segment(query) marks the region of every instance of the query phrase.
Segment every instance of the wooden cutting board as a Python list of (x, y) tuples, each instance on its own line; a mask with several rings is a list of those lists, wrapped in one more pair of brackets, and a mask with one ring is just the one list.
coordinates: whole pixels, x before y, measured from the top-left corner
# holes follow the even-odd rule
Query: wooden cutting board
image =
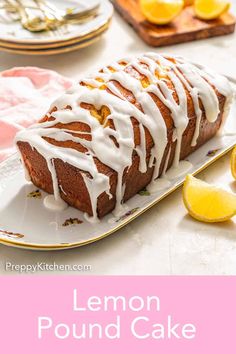
[(236, 18), (229, 13), (222, 15), (219, 19), (208, 21), (201, 20), (195, 17), (193, 8), (191, 6), (184, 8), (180, 15), (169, 25), (161, 26), (152, 24), (145, 19), (140, 10), (139, 4), (139, 0), (113, 0), (113, 4), (118, 11), (127, 22), (132, 25), (134, 29), (143, 40), (148, 44), (155, 47), (164, 46), (196, 40), (233, 33), (235, 29)]

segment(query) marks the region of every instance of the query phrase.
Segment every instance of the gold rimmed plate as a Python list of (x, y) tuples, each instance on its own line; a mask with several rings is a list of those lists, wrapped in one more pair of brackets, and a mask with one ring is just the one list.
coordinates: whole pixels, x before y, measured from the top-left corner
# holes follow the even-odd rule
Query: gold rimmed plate
[[(50, 44), (65, 41), (69, 41), (75, 39), (82, 38), (92, 33), (97, 31), (109, 22), (113, 14), (113, 5), (107, 0), (100, 0), (99, 14), (89, 21), (78, 24), (69, 23), (67, 26), (56, 31), (47, 31), (35, 33), (24, 29), (18, 21), (12, 21), (7, 14), (1, 13), (0, 20), (0, 41), (21, 45), (37, 45)], [(65, 11), (69, 8), (78, 7), (80, 3), (83, 7), (83, 1), (67, 0), (68, 1), (58, 0), (51, 0), (54, 6)], [(98, 0), (90, 0), (89, 3), (92, 7), (92, 3)]]
[(0, 46), (0, 51), (3, 51), (14, 54), (27, 55), (36, 56), (40, 55), (44, 55), (48, 56), (49, 55), (53, 55), (67, 53), (81, 49), (91, 45), (95, 43), (101, 39), (102, 35), (107, 29), (108, 27), (107, 28), (103, 30), (103, 32), (98, 35), (91, 38), (92, 39), (84, 40), (84, 41), (60, 47), (45, 49), (40, 49), (36, 50), (30, 49), (16, 49), (5, 47), (1, 45)]
[(15, 50), (42, 50), (55, 48), (59, 48), (71, 45), (76, 45), (83, 42), (87, 40), (91, 40), (99, 35), (103, 34), (109, 27), (111, 22), (111, 20), (108, 21), (108, 22), (98, 29), (84, 36), (65, 41), (61, 41), (43, 44), (33, 44), (17, 43), (0, 40), (0, 47), (7, 48)]
[[(81, 212), (71, 207), (62, 212), (55, 212), (48, 210), (44, 207), (43, 200), (47, 194), (38, 189), (31, 183), (26, 183), (24, 176), (24, 172), (18, 156), (14, 155), (0, 165), (0, 243), (11, 246), (36, 250), (61, 250), (71, 248), (79, 247), (99, 240), (110, 235), (123, 227), (138, 217), (142, 217), (144, 222), (148, 222), (145, 214), (140, 216), (145, 212), (181, 186), (185, 178), (184, 175), (175, 180), (172, 180), (170, 187), (151, 195), (145, 190), (138, 194), (127, 202), (127, 210), (119, 217), (114, 217), (111, 213), (103, 218), (99, 223), (95, 224), (88, 223)], [(189, 173), (196, 174), (220, 158), (236, 145), (236, 123), (235, 119), (236, 111), (236, 104), (234, 101), (225, 129), (226, 133), (221, 136), (216, 136), (188, 157), (193, 166)]]

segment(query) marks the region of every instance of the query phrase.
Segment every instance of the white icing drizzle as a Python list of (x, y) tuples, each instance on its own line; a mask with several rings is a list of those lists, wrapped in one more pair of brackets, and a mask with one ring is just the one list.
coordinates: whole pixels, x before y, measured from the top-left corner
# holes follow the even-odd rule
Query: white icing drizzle
[[(200, 106), (201, 101), (206, 118), (210, 122), (215, 122), (219, 114), (219, 101), (216, 93), (210, 83), (215, 87), (217, 91), (226, 97), (226, 103), (224, 109), (224, 121), (227, 115), (232, 99), (232, 90), (227, 80), (179, 57), (170, 57), (153, 53), (148, 53), (135, 59), (121, 61), (103, 68), (69, 90), (51, 106), (58, 109), (50, 114), (54, 120), (34, 125), (29, 129), (18, 134), (16, 140), (27, 142), (45, 158), (52, 180), (54, 195), (46, 197), (45, 205), (59, 211), (67, 206), (61, 197), (61, 193), (66, 195), (57, 175), (56, 160), (59, 159), (79, 169), (81, 173), (90, 197), (93, 216), (84, 215), (89, 222), (97, 222), (97, 199), (104, 192), (111, 198), (109, 177), (99, 172), (94, 157), (117, 173), (116, 200), (115, 215), (120, 215), (124, 210), (123, 200), (126, 186), (123, 182), (124, 175), (131, 165), (134, 152), (139, 156), (139, 171), (144, 174), (148, 168), (154, 168), (152, 180), (148, 188), (152, 192), (168, 187), (169, 183), (168, 179), (173, 179), (186, 172), (191, 167), (187, 161), (180, 163), (180, 157), (182, 138), (190, 119), (196, 118), (196, 126), (192, 142), (192, 147), (197, 144), (203, 112)], [(153, 93), (169, 110), (174, 126), (173, 139), (176, 143), (175, 155), (172, 168), (167, 171), (170, 154), (170, 148), (166, 159), (162, 178), (158, 180), (161, 164), (168, 142), (166, 125), (161, 109), (152, 98)], [(110, 113), (102, 124), (93, 116), (89, 110), (81, 107), (82, 103), (90, 104), (98, 110), (105, 105)], [(51, 138), (57, 141), (70, 141), (81, 144), (88, 152), (83, 153), (71, 148), (59, 147), (48, 142), (43, 138)], [(61, 129), (55, 127), (56, 123), (68, 124), (75, 122), (81, 122), (89, 126), (90, 131), (86, 132), (73, 131), (65, 128)], [(120, 86), (132, 93), (135, 101), (141, 105), (142, 111), (123, 96)], [(131, 117), (137, 120), (139, 127), (140, 143), (135, 147), (133, 123)], [(151, 134), (153, 141), (150, 157), (147, 157), (145, 128)], [(131, 67), (148, 80), (147, 84), (143, 85), (139, 77), (134, 77), (126, 71), (126, 67)], [(186, 92), (187, 90), (194, 104), (195, 117), (188, 117), (188, 98)], [(90, 135), (92, 139), (88, 140), (83, 138), (83, 134)], [(114, 129), (109, 126), (108, 121), (113, 121)], [(101, 88), (104, 84), (111, 93)], [(78, 132), (82, 137), (71, 135)], [(115, 82), (120, 83), (118, 87)]]
[(168, 180), (173, 180), (177, 178), (187, 174), (191, 169), (193, 167), (191, 163), (190, 162), (186, 160), (182, 160), (182, 162), (181, 160), (176, 168), (174, 165), (170, 168), (170, 169), (166, 171), (165, 176)]
[(44, 198), (44, 206), (48, 209), (55, 211), (61, 211), (65, 210), (68, 206), (62, 199), (56, 200), (56, 199), (54, 195), (49, 195)]
[(63, 185), (59, 185), (59, 187), (63, 194), (67, 195), (67, 194), (64, 190), (62, 186)]
[[(220, 134), (224, 128), (225, 122), (228, 116), (233, 99), (235, 96), (235, 91), (226, 76), (220, 75), (206, 67), (200, 64), (195, 63), (191, 63), (192, 65), (198, 69), (198, 73), (201, 73), (202, 77), (203, 77), (212, 84), (213, 84), (220, 94), (222, 94), (226, 99), (224, 106), (222, 121), (221, 127), (219, 131)], [(177, 57), (179, 58), (177, 59), (183, 63), (184, 61), (185, 60), (181, 57)]]

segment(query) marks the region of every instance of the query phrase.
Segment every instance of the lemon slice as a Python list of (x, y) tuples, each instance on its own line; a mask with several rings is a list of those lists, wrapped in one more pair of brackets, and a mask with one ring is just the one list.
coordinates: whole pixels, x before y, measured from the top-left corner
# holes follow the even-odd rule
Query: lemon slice
[(212, 223), (215, 222), (221, 222), (226, 221), (233, 217), (236, 213), (236, 195), (223, 189), (209, 184), (196, 178), (189, 174), (186, 178), (183, 189), (183, 200), (186, 207), (190, 215), (194, 218), (200, 221)]
[(162, 25), (166, 24), (170, 22), (180, 13), (183, 8), (184, 4), (184, 0), (140, 0), (140, 4), (141, 10), (143, 14), (146, 18), (149, 21), (155, 24)]
[(235, 146), (232, 152), (231, 157), (231, 171), (232, 175), (234, 178), (235, 180), (236, 178), (236, 146)]
[(224, 13), (228, 11), (230, 7), (230, 2), (227, 0), (195, 0), (194, 6), (196, 15), (200, 18), (206, 20), (216, 19)]

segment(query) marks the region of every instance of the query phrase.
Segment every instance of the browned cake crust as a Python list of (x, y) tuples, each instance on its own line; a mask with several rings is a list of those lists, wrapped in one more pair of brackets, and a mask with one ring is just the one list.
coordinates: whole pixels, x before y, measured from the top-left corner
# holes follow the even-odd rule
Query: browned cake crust
[[(89, 194), (80, 170), (73, 166), (58, 159), (54, 160), (59, 185), (62, 186), (61, 193), (61, 198), (70, 205), (75, 207), (82, 211), (92, 215), (92, 209)], [(185, 87), (188, 103), (188, 111), (189, 123), (183, 135), (182, 141), (180, 158), (184, 159), (191, 153), (196, 150), (215, 135), (219, 129), (222, 121), (224, 106), (226, 99), (223, 95), (216, 91), (215, 87), (211, 85), (216, 92), (219, 102), (220, 112), (217, 119), (214, 123), (210, 123), (206, 118), (203, 106), (200, 102), (203, 113), (201, 121), (200, 132), (196, 146), (191, 146), (196, 124), (196, 116), (192, 99), (187, 89)], [(53, 193), (52, 178), (47, 166), (46, 160), (34, 149), (26, 142), (18, 141), (18, 145), (24, 162), (32, 181), (36, 186), (49, 193)], [(126, 188), (125, 187), (124, 201), (126, 201), (148, 185), (152, 178), (153, 172), (153, 168), (149, 168), (146, 173), (139, 172), (139, 157), (134, 151), (132, 161), (132, 166), (124, 173), (123, 178)], [(110, 200), (108, 196), (105, 192), (98, 197), (97, 211), (100, 218), (115, 209), (116, 197), (117, 173), (96, 158), (95, 159), (98, 171), (108, 176), (110, 180), (110, 192), (113, 196)], [(176, 144), (173, 140), (174, 123), (169, 110), (158, 97), (151, 93), (150, 94), (163, 116), (168, 132), (168, 143), (161, 163), (160, 174), (162, 173), (170, 146), (171, 150), (168, 167), (172, 165), (175, 152)], [(89, 140), (90, 136), (82, 135), (78, 133), (89, 131), (89, 127), (85, 124), (77, 122), (66, 124), (66, 128), (74, 131), (76, 135)], [(87, 151), (82, 145), (71, 141), (59, 142), (52, 139), (46, 138), (51, 144), (60, 146), (70, 147), (79, 151)], [(132, 103), (142, 110), (141, 106), (135, 99), (134, 95), (123, 87), (116, 81), (115, 84), (126, 100)], [(107, 115), (107, 108), (103, 107), (99, 111), (84, 102), (83, 107), (90, 110), (93, 115), (98, 119), (104, 120)], [(147, 78), (131, 66), (127, 66), (124, 70), (132, 76), (137, 78), (145, 85)], [(135, 146), (139, 145), (140, 138), (139, 123), (135, 118), (132, 118), (134, 133)], [(149, 159), (153, 141), (149, 131), (145, 128), (146, 138), (147, 159)], [(52, 116), (49, 114), (41, 121), (53, 120)], [(168, 86), (174, 90), (172, 82), (169, 79)], [(65, 127), (65, 124), (58, 124), (54, 127)], [(178, 102), (178, 98), (175, 92), (174, 95), (175, 101)], [(104, 88), (110, 94), (112, 94), (104, 84)], [(141, 64), (145, 67), (147, 64)]]

